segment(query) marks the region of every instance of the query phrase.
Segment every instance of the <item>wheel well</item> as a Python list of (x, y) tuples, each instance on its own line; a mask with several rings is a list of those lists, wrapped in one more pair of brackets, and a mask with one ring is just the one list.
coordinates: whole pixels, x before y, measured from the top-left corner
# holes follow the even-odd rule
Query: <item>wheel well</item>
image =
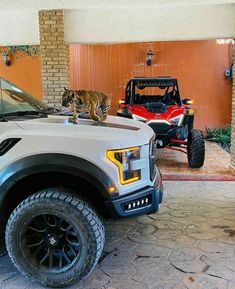
[(184, 120), (184, 124), (188, 124), (188, 131), (191, 131), (193, 129), (194, 123), (194, 115), (186, 115)]
[(1, 205), (2, 224), (4, 228), (9, 217), (12, 212), (17, 206), (20, 203), (29, 196), (43, 189), (51, 187), (56, 187), (60, 186), (72, 188), (76, 193), (76, 195), (87, 201), (98, 214), (104, 217), (108, 217), (104, 202), (104, 198), (98, 190), (90, 183), (79, 177), (63, 173), (41, 173), (39, 174), (31, 175), (24, 178), (14, 184), (6, 194)]

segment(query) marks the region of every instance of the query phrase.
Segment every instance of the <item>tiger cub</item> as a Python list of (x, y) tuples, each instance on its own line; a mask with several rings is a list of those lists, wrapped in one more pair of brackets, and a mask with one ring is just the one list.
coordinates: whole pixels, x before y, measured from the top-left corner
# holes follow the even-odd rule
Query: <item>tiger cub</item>
[(96, 121), (98, 122), (102, 122), (106, 120), (108, 111), (110, 107), (110, 100), (108, 96), (101, 92), (93, 91), (79, 90), (77, 91), (71, 90), (64, 88), (64, 92), (62, 96), (62, 106), (68, 107), (70, 103), (72, 105), (73, 115), (73, 122), (76, 122), (77, 118), (77, 113), (83, 111), (89, 112), (91, 118)]

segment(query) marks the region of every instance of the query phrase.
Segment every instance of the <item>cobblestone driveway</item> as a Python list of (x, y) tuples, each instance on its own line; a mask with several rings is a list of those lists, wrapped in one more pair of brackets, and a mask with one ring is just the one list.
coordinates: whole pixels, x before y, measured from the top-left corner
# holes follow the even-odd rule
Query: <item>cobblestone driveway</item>
[[(84, 283), (73, 285), (71, 289), (182, 289), (235, 289), (235, 182), (167, 182), (165, 186), (165, 192), (164, 201), (160, 213), (126, 220), (106, 222), (106, 244), (104, 254), (97, 267)], [(4, 256), (0, 260), (0, 279), (1, 289), (40, 289), (45, 288), (31, 282), (17, 272), (11, 264), (8, 257)]]

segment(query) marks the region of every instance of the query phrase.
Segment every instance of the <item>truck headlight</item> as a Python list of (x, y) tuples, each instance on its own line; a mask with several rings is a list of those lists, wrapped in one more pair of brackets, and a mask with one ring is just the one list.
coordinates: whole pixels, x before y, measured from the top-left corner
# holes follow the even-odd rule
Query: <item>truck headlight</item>
[(112, 162), (118, 167), (120, 182), (122, 184), (126, 184), (137, 181), (141, 179), (141, 171), (140, 169), (134, 170), (132, 168), (132, 162), (136, 160), (140, 159), (140, 147), (132, 147), (132, 148), (113, 150), (111, 150), (107, 151), (107, 158)]

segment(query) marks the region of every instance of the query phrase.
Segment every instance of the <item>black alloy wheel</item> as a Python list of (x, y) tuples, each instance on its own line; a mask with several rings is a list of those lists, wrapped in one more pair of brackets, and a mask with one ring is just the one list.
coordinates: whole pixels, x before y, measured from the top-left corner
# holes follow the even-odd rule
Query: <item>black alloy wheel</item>
[(47, 272), (61, 272), (70, 268), (73, 264), (81, 255), (81, 249), (82, 243), (79, 232), (65, 219), (55, 215), (49, 214), (40, 214), (42, 215), (37, 215), (30, 219), (30, 223), (25, 223), (22, 229), (20, 244), (24, 256), (36, 267), (41, 270), (45, 270)]
[(104, 228), (100, 220), (96, 214), (87, 203), (75, 196), (76, 192), (63, 188), (53, 188), (41, 191), (23, 201), (13, 212), (10, 217), (7, 224), (5, 238), (8, 253), (12, 261), (19, 271), (32, 280), (40, 282), (42, 285), (50, 287), (62, 287), (69, 286), (87, 276), (93, 269), (101, 256), (104, 244)]

